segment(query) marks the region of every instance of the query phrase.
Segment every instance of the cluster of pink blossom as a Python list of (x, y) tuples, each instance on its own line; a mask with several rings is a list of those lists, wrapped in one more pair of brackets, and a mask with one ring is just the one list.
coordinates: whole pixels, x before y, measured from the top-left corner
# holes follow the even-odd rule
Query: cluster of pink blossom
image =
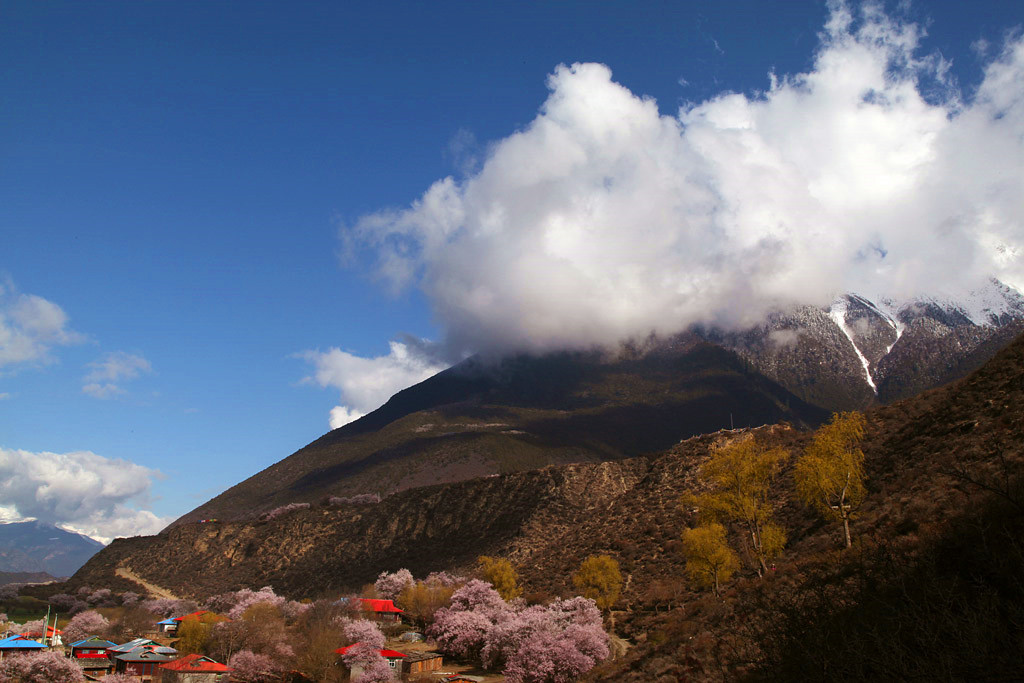
[(90, 592), (86, 598), (86, 602), (91, 605), (99, 607), (112, 607), (117, 605), (117, 601), (113, 595), (111, 589), (103, 588)]
[(216, 595), (208, 599), (206, 603), (206, 609), (220, 613), (226, 613), (229, 618), (237, 620), (252, 606), (261, 603), (267, 603), (279, 609), (283, 617), (289, 621), (293, 621), (310, 608), (309, 604), (289, 600), (283, 596), (277, 595), (271, 586), (266, 586), (257, 591), (246, 588), (236, 591)]
[(103, 615), (94, 610), (86, 610), (73, 616), (63, 630), (63, 638), (65, 642), (70, 643), (79, 641), (94, 635), (104, 634), (109, 627), (109, 622)]
[(407, 586), (414, 583), (414, 578), (409, 570), (402, 568), (393, 573), (385, 571), (381, 572), (374, 586), (379, 596), (384, 599), (395, 599), (401, 592)]
[(473, 579), (453, 594), (451, 607), (439, 609), (428, 633), (436, 639), (441, 650), (457, 657), (478, 658), (487, 669), (501, 669), (510, 683), (560, 683), (574, 680), (608, 656), (608, 638), (603, 626), (601, 615), (593, 600), (580, 597), (564, 600), (556, 600), (547, 605), (526, 606), (519, 602), (511, 604), (505, 603), (490, 584)]
[(233, 670), (231, 679), (246, 683), (261, 683), (279, 680), (279, 668), (274, 659), (266, 655), (254, 653), (250, 650), (241, 650), (233, 655), (227, 663)]
[(362, 505), (376, 504), (382, 501), (380, 494), (358, 494), (350, 497), (341, 497), (333, 496), (327, 499), (327, 504), (331, 506)]
[(165, 618), (175, 616), (180, 616), (194, 612), (198, 610), (198, 605), (195, 601), (189, 600), (180, 600), (165, 598), (156, 598), (146, 600), (141, 603), (141, 607), (157, 616)]
[(387, 639), (375, 623), (364, 619), (344, 619), (342, 623), (344, 636), (352, 645), (343, 656), (343, 661), (348, 667), (358, 670), (359, 674), (353, 678), (353, 683), (380, 683), (393, 680), (393, 673), (387, 662), (380, 653)]
[(122, 605), (127, 606), (132, 606), (136, 604), (141, 600), (141, 596), (137, 593), (132, 591), (126, 591), (120, 595)]
[(138, 678), (126, 673), (116, 673), (114, 674), (110, 674), (102, 678), (104, 683), (137, 683)]
[(65, 657), (56, 650), (49, 650), (36, 654), (27, 654), (7, 656), (0, 660), (0, 683), (8, 683), (16, 681), (20, 683), (78, 683), (85, 680), (81, 668), (73, 661)]
[(295, 511), (308, 509), (312, 506), (308, 503), (292, 503), (278, 507), (263, 514), (259, 519), (263, 521), (269, 521)]
[(75, 614), (88, 608), (87, 602), (73, 595), (62, 593), (52, 595), (49, 599), (49, 602), (60, 610), (71, 614)]
[(437, 571), (428, 575), (424, 581), (427, 585), (437, 585), (450, 588), (463, 585), (469, 580), (464, 577), (444, 571)]

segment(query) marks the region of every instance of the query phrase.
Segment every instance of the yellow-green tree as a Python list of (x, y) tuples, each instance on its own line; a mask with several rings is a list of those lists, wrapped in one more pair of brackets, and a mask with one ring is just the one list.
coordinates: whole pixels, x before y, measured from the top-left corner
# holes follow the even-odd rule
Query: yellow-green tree
[(864, 416), (857, 412), (834, 413), (831, 421), (816, 431), (811, 443), (797, 463), (794, 471), (797, 494), (806, 504), (814, 508), (826, 519), (842, 520), (845, 545), (848, 549), (851, 545), (849, 521), (865, 497), (863, 461), (865, 456), (859, 446), (863, 436), (866, 422)]
[(517, 574), (509, 561), (503, 558), (494, 558), (487, 556), (479, 556), (478, 561), (478, 568), (483, 579), (492, 584), (501, 597), (506, 601), (510, 601), (522, 594), (522, 590), (519, 586)]
[(451, 602), (451, 597), (455, 590), (455, 586), (448, 586), (434, 582), (417, 581), (406, 585), (395, 601), (404, 611), (404, 616), (414, 620), (419, 627), (424, 628), (433, 621), (434, 615), (438, 609), (449, 606)]
[(726, 582), (739, 567), (739, 560), (737, 555), (727, 544), (725, 527), (718, 523), (707, 523), (691, 529), (684, 530), (682, 534), (683, 549), (687, 559), (685, 567), (690, 579), (699, 587), (712, 587), (716, 595), (721, 595), (721, 583)]
[(213, 624), (227, 620), (226, 617), (211, 612), (207, 612), (199, 616), (191, 615), (184, 617), (180, 623), (177, 634), (178, 639), (174, 646), (182, 653), (187, 654), (195, 653), (206, 654), (211, 641), (211, 629)]
[(594, 600), (597, 606), (602, 610), (609, 609), (617, 600), (621, 592), (622, 580), (619, 564), (615, 559), (607, 555), (592, 555), (582, 562), (579, 570), (572, 577), (573, 583), (583, 596)]
[(790, 453), (784, 448), (768, 448), (751, 437), (729, 443), (716, 449), (701, 469), (701, 474), (716, 487), (711, 492), (699, 495), (688, 494), (683, 497), (683, 504), (700, 508), (701, 518), (707, 521), (734, 521), (743, 525), (752, 551), (754, 565), (759, 575), (767, 570), (767, 561), (780, 553), (786, 542), (785, 530), (773, 520), (773, 507), (769, 498), (770, 487)]

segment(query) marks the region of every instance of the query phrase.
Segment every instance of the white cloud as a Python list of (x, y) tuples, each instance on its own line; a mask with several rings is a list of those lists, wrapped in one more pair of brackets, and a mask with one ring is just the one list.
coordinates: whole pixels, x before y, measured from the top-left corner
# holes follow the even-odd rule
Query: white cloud
[(55, 346), (75, 344), (84, 341), (84, 336), (68, 328), (68, 316), (57, 304), (35, 295), (20, 293), (10, 280), (0, 280), (0, 367), (35, 362), (44, 363), (51, 362), (50, 350)]
[(150, 362), (140, 355), (118, 351), (106, 354), (101, 360), (87, 364), (91, 371), (84, 376), (83, 393), (102, 399), (110, 398), (127, 392), (121, 385), (124, 381), (136, 379), (141, 375), (151, 373), (152, 369)]
[(105, 542), (114, 537), (156, 533), (170, 522), (172, 518), (161, 518), (135, 505), (146, 503), (152, 479), (161, 475), (158, 471), (124, 460), (108, 458), (86, 451), (66, 453), (34, 452), (0, 447), (0, 508), (8, 518), (32, 518), (73, 529)]
[(948, 78), (948, 61), (919, 51), (922, 31), (892, 19), (871, 3), (854, 12), (836, 2), (809, 73), (769, 76), (770, 89), (758, 94), (727, 93), (684, 107), (674, 116), (661, 115), (655, 103), (613, 82), (609, 68), (599, 64), (560, 65), (547, 80), (551, 93), (532, 124), (491, 145), (478, 170), (462, 179), (441, 178), (408, 208), (367, 215), (342, 236), (376, 252), (379, 272), (397, 287), (414, 285), (428, 293), (452, 350), (501, 352), (611, 345), (625, 338), (674, 333), (694, 323), (742, 326), (755, 322), (771, 309), (796, 303), (826, 305), (839, 293), (853, 291), (899, 299), (926, 293), (937, 283), (967, 291), (989, 274), (1021, 289), (1024, 284), (1024, 43), (1018, 35), (996, 51), (973, 98), (961, 97)]
[(331, 409), (329, 416), (329, 424), (331, 429), (336, 429), (360, 418), (366, 413), (351, 409), (346, 406), (337, 406)]
[(433, 346), (428, 343), (407, 338), (405, 342), (391, 341), (389, 355), (370, 358), (364, 358), (336, 348), (324, 352), (316, 351), (306, 351), (299, 356), (315, 366), (315, 373), (306, 381), (314, 381), (323, 387), (332, 387), (340, 391), (342, 404), (332, 409), (330, 415), (330, 427), (334, 429), (350, 422), (379, 407), (398, 391), (424, 380), (449, 366), (437, 358)]

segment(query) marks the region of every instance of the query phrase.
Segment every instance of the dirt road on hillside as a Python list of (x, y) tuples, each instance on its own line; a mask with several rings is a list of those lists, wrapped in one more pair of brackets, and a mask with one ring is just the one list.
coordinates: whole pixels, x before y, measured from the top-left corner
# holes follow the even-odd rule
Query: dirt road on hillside
[(152, 595), (158, 598), (163, 598), (176, 600), (181, 599), (168, 590), (148, 582), (135, 574), (125, 567), (118, 567), (115, 572), (116, 575), (134, 582), (142, 586)]

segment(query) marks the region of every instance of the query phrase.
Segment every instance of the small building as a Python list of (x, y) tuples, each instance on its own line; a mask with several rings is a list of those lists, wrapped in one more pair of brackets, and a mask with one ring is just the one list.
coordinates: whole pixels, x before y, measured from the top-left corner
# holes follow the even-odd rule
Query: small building
[[(381, 649), (377, 651), (388, 663), (389, 667), (397, 672), (402, 672), (402, 662), (407, 656), (406, 654), (396, 651), (388, 649)], [(359, 643), (354, 644), (334, 650), (336, 654), (344, 655)], [(358, 666), (353, 666), (350, 670), (350, 676), (353, 678), (358, 677), (362, 672), (362, 668)]]
[(157, 667), (172, 660), (170, 657), (146, 648), (138, 648), (128, 653), (117, 655), (114, 659), (114, 673), (123, 673), (137, 678), (140, 683), (152, 683), (159, 680), (160, 672)]
[(47, 625), (45, 639), (42, 631), (33, 631), (20, 634), (21, 636), (35, 640), (46, 645), (57, 646), (63, 645), (61, 637), (63, 632), (51, 626)]
[(33, 652), (38, 652), (47, 649), (46, 645), (19, 634), (20, 635), (12, 635), (0, 640), (0, 659), (11, 655), (22, 654)]
[(136, 638), (126, 643), (107, 648), (107, 654), (112, 660), (118, 655), (123, 654), (138, 648), (148, 647), (153, 648), (161, 647), (160, 643), (150, 639), (144, 638)]
[(443, 658), (441, 654), (436, 652), (419, 652), (415, 653), (409, 653), (402, 662), (402, 673), (407, 674), (430, 673), (428, 672), (440, 671), (443, 667)]
[(159, 665), (162, 683), (227, 683), (230, 679), (231, 668), (224, 664), (217, 662), (209, 657), (197, 654), (189, 654), (175, 661)]
[(161, 621), (157, 622), (157, 632), (165, 634), (175, 636), (179, 623), (179, 621), (173, 618), (169, 618)]
[(70, 644), (71, 652), (71, 657), (83, 669), (83, 673), (96, 677), (103, 676), (111, 671), (113, 664), (107, 654), (108, 648), (116, 647), (116, 643), (103, 639), (97, 636), (90, 637)]
[(190, 619), (200, 620), (203, 616), (211, 613), (205, 609), (189, 614), (177, 617), (165, 619), (157, 623), (157, 631), (172, 636), (176, 635), (179, 628), (183, 620)]
[(400, 621), (403, 611), (394, 605), (393, 600), (360, 598), (361, 607), (364, 612), (372, 612), (376, 620), (386, 622), (396, 622)]

